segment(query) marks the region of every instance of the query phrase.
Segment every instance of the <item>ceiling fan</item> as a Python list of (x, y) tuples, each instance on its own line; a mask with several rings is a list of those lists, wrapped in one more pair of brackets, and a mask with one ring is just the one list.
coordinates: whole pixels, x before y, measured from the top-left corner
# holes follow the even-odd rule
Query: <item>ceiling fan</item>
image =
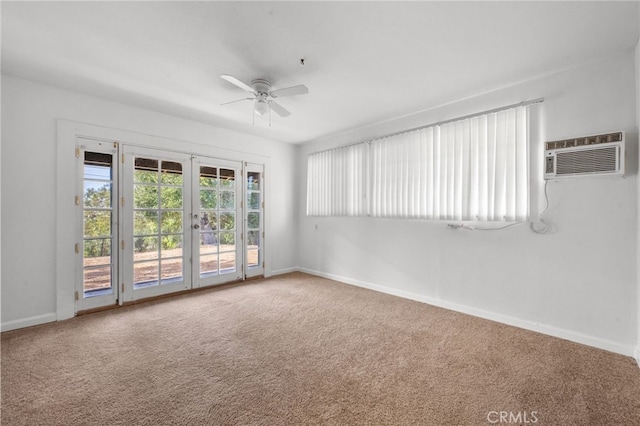
[(281, 117), (286, 117), (292, 114), (273, 99), (289, 96), (299, 95), (308, 93), (308, 88), (303, 85), (298, 85), (286, 88), (271, 91), (271, 84), (268, 80), (262, 79), (254, 79), (251, 86), (230, 75), (222, 74), (221, 78), (252, 94), (254, 96), (220, 104), (224, 105), (247, 100), (252, 100), (254, 104), (253, 112), (260, 115), (264, 115), (273, 111)]

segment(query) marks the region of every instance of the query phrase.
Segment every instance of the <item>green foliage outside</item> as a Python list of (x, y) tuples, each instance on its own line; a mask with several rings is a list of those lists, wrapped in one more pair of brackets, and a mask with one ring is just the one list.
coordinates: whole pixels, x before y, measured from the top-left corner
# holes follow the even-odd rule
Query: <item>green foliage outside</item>
[[(160, 250), (169, 250), (181, 247), (182, 243), (183, 220), (182, 215), (182, 200), (183, 196), (181, 187), (167, 186), (159, 186), (148, 181), (152, 180), (148, 174), (141, 174), (140, 178), (147, 182), (134, 185), (134, 208), (141, 209), (134, 211), (134, 244), (136, 252), (147, 252)], [(179, 175), (180, 180), (176, 175), (162, 174), (161, 181), (168, 184), (181, 184), (183, 178)], [(161, 233), (160, 241), (154, 236)], [(160, 218), (158, 214), (158, 208), (160, 208)], [(166, 209), (181, 209), (179, 210), (164, 210)]]
[[(134, 170), (134, 177), (134, 235), (135, 252), (146, 252), (179, 248), (182, 244), (183, 221), (182, 214), (182, 188), (183, 176), (178, 173), (159, 173), (151, 170)], [(105, 183), (102, 187), (86, 189), (84, 196), (84, 238), (93, 238), (84, 242), (84, 258), (107, 256), (111, 254), (111, 183)], [(235, 193), (231, 190), (234, 186), (233, 180), (218, 180), (207, 177), (200, 177), (200, 183), (203, 188), (200, 192), (200, 200), (203, 210), (235, 210)], [(235, 232), (236, 220), (234, 211), (223, 211), (218, 214), (219, 224), (211, 223), (212, 230), (219, 230), (218, 241), (222, 244), (235, 244)], [(161, 186), (157, 185), (159, 175)], [(158, 217), (158, 208), (162, 213)]]
[(99, 188), (88, 188), (84, 196), (84, 207), (97, 210), (85, 210), (83, 219), (84, 227), (84, 236), (93, 239), (84, 241), (84, 253), (85, 257), (109, 256), (111, 252), (110, 241), (111, 243), (111, 213), (110, 209), (111, 201), (111, 184), (107, 183)]

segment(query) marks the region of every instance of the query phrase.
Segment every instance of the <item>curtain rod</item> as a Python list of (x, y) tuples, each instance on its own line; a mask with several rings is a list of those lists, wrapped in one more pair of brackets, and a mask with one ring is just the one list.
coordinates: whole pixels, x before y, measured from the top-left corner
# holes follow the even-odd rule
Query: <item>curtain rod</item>
[(314, 153), (315, 154), (322, 152), (326, 152), (334, 150), (371, 142), (391, 137), (405, 134), (424, 129), (432, 127), (439, 126), (480, 116), (500, 112), (506, 110), (540, 103), (544, 102), (544, 98), (537, 98), (537, 99), (525, 101), (518, 103), (496, 108), (451, 119), (441, 121), (426, 125), (416, 127), (401, 131), (388, 134), (363, 141), (337, 147), (326, 150), (319, 151)]

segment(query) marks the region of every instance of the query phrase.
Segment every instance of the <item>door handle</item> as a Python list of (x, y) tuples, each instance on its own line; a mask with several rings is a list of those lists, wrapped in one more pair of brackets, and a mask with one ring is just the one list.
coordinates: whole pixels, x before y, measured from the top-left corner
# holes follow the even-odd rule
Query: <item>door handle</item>
[(198, 224), (194, 224), (193, 227), (195, 229), (199, 229), (200, 227), (200, 225)]

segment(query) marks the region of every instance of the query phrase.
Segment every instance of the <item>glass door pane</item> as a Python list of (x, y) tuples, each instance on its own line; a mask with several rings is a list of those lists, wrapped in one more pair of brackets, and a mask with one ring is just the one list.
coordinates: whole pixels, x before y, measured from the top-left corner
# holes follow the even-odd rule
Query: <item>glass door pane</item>
[(149, 287), (183, 281), (183, 208), (184, 204), (183, 193), (183, 175), (182, 164), (177, 162), (138, 157), (134, 161), (134, 183), (133, 210), (134, 222), (133, 240), (134, 250), (134, 289)]
[(195, 219), (200, 221), (199, 226), (195, 226), (199, 234), (199, 269), (197, 272), (200, 278), (204, 277), (216, 275), (219, 269), (219, 236), (218, 213), (218, 171), (217, 167), (205, 166), (200, 166), (199, 187), (199, 213), (195, 213)]
[(112, 276), (112, 268), (111, 245), (113, 238), (112, 219), (113, 215), (112, 202), (112, 190), (113, 186), (112, 175), (112, 155), (85, 151), (84, 156), (83, 229), (83, 240), (84, 270), (83, 293), (84, 297), (89, 297), (107, 292), (113, 293)]
[(220, 197), (218, 214), (219, 222), (219, 266), (218, 273), (223, 274), (234, 273), (237, 269), (236, 240), (237, 233), (236, 220), (236, 179), (235, 170), (223, 168), (219, 168), (219, 185), (220, 189), (219, 194)]
[(76, 204), (80, 207), (78, 222), (80, 227), (80, 236), (77, 251), (79, 255), (77, 302), (76, 310), (84, 310), (114, 304), (117, 298), (116, 277), (117, 253), (112, 252), (117, 236), (117, 205), (115, 192), (117, 188), (117, 175), (115, 165), (116, 146), (112, 143), (80, 139), (82, 145), (78, 147), (78, 162), (80, 173), (79, 179), (80, 185)]
[(245, 276), (250, 277), (264, 274), (263, 246), (264, 228), (264, 221), (263, 214), (264, 210), (263, 195), (263, 180), (262, 165), (246, 164), (246, 198), (245, 221), (246, 243), (246, 261)]
[(134, 165), (133, 218), (133, 241), (134, 253), (133, 262), (134, 276), (133, 283), (135, 289), (159, 284), (159, 252), (160, 248), (159, 227), (159, 166), (160, 162), (154, 159), (134, 158)]

